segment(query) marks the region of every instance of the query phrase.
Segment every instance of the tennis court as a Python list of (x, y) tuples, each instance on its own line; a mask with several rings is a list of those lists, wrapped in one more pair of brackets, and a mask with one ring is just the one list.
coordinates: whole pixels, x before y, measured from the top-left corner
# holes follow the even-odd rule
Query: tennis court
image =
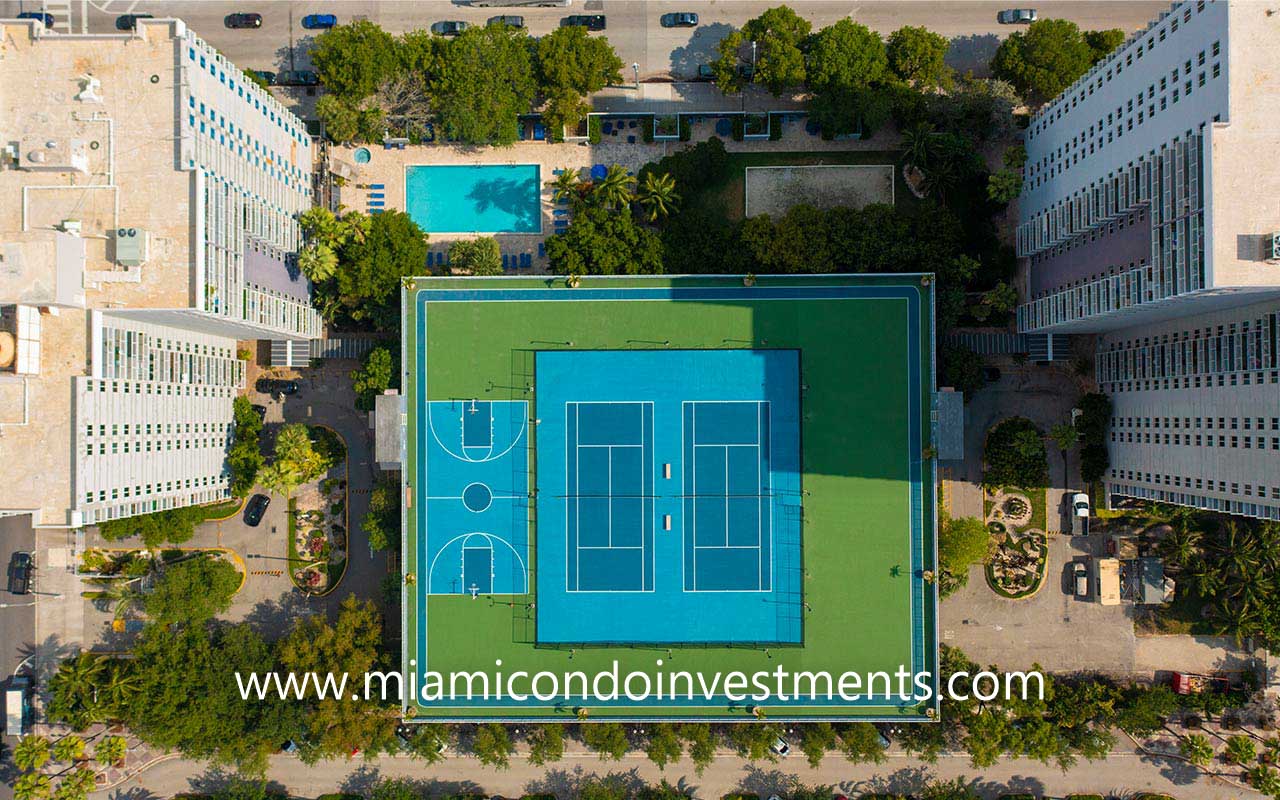
[[(656, 659), (696, 673), (792, 671), (937, 673), (936, 591), (928, 577), (936, 562), (931, 413), (933, 370), (932, 289), (920, 276), (761, 276), (752, 287), (734, 276), (585, 278), (576, 289), (546, 278), (415, 279), (405, 295), (406, 461), (404, 467), (404, 670), (415, 671), (552, 671), (651, 670)], [(416, 720), (573, 720), (576, 702), (547, 703), (528, 696), (528, 679), (514, 685), (524, 694), (412, 703)], [(927, 707), (917, 699), (870, 695), (856, 702), (820, 698), (769, 704), (772, 719), (924, 719)], [(749, 708), (719, 695), (710, 699), (591, 700), (590, 715), (606, 719), (741, 719)]]

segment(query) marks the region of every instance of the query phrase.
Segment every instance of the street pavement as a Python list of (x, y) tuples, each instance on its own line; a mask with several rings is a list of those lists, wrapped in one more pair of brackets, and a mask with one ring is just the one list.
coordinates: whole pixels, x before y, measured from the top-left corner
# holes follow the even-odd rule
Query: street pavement
[[(965, 754), (943, 754), (934, 766), (901, 754), (892, 754), (882, 765), (850, 764), (836, 755), (829, 755), (816, 770), (797, 752), (775, 764), (751, 764), (728, 752), (721, 753), (700, 777), (687, 758), (660, 770), (640, 753), (630, 753), (620, 762), (602, 762), (597, 755), (576, 749), (557, 764), (536, 768), (517, 755), (506, 771), (484, 766), (471, 757), (453, 756), (432, 767), (403, 757), (363, 761), (323, 761), (310, 767), (287, 755), (271, 757), (267, 772), (272, 787), (296, 797), (313, 797), (334, 791), (365, 792), (381, 777), (414, 779), (431, 796), (480, 793), (514, 798), (527, 793), (551, 792), (562, 798), (573, 796), (586, 775), (616, 775), (629, 784), (666, 780), (700, 798), (718, 798), (732, 791), (786, 795), (797, 779), (808, 786), (831, 785), (835, 791), (856, 797), (861, 792), (915, 792), (926, 780), (964, 778), (986, 799), (1014, 791), (1061, 797), (1077, 791), (1126, 796), (1139, 791), (1166, 792), (1181, 800), (1243, 800), (1261, 795), (1204, 775), (1181, 761), (1140, 754), (1124, 739), (1116, 752), (1102, 761), (1080, 763), (1066, 770), (1032, 761), (1006, 759), (989, 768), (975, 771)], [(176, 759), (159, 763), (142, 774), (108, 790), (90, 796), (95, 800), (140, 800), (211, 788), (226, 780), (225, 774), (198, 762)]]
[[(0, 680), (0, 686), (7, 686), (10, 676), (14, 675), (32, 653), (35, 646), (35, 620), (38, 595), (12, 595), (7, 590), (7, 566), (11, 554), (15, 552), (33, 552), (35, 545), (35, 533), (31, 526), (32, 516), (0, 517), (0, 555), (6, 567), (6, 581), (0, 592)], [(12, 796), (12, 783), (11, 766), (7, 761), (0, 765), (0, 800), (9, 800)], [(6, 749), (14, 747), (15, 739), (5, 736), (3, 740)], [(39, 582), (33, 579), (33, 588), (39, 590)]]
[[(336, 14), (340, 22), (365, 17), (393, 33), (426, 28), (435, 21), (460, 20), (479, 25), (496, 14), (522, 14), (532, 35), (542, 35), (557, 27), (567, 14), (602, 13), (607, 17), (606, 35), (625, 64), (624, 81), (633, 82), (635, 63), (641, 79), (694, 78), (698, 65), (710, 59), (720, 39), (766, 9), (779, 4), (760, 0), (663, 2), (652, 0), (578, 0), (566, 8), (531, 8), (469, 7), (460, 0), (422, 0), (418, 2), (284, 2), (280, 0), (251, 0), (200, 2), (193, 0), (61, 0), (48, 6), (59, 18), (59, 26), (73, 32), (114, 33), (114, 19), (125, 12), (181, 17), (198, 33), (241, 67), (276, 70), (309, 66), (306, 50), (312, 32), (301, 29), (302, 16), (320, 11)], [(993, 2), (851, 2), (836, 0), (800, 0), (788, 4), (818, 28), (848, 16), (884, 34), (904, 25), (923, 25), (952, 39), (951, 63), (959, 69), (982, 70), (999, 40), (1017, 27), (996, 24), (996, 11), (1017, 4), (1004, 0)], [(1041, 18), (1058, 17), (1069, 19), (1088, 29), (1118, 27), (1130, 32), (1142, 27), (1170, 5), (1156, 0), (1099, 1), (1033, 2)], [(222, 19), (230, 12), (258, 12), (264, 16), (263, 27), (253, 30), (227, 30)], [(701, 16), (698, 28), (664, 28), (658, 23), (662, 14), (677, 11), (695, 11)], [(43, 4), (34, 0), (2, 0), (0, 14), (11, 16), (22, 10), (39, 10)], [(69, 5), (69, 17), (62, 12), (61, 7)]]

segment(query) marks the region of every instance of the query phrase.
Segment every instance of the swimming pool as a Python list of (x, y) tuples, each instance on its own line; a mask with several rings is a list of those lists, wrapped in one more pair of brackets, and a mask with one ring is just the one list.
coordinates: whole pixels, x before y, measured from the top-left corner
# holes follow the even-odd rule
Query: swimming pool
[(427, 165), (406, 167), (406, 204), (409, 215), (425, 231), (431, 233), (541, 233), (540, 167), (535, 164), (520, 165)]

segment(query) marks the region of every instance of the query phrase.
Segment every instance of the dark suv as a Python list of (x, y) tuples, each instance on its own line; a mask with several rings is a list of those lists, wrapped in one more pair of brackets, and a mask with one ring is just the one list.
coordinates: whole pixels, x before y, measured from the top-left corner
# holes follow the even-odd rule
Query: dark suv
[(590, 31), (602, 31), (606, 29), (606, 19), (605, 15), (570, 15), (563, 20), (562, 27), (578, 26), (582, 26), (586, 28)]
[(259, 525), (271, 500), (267, 495), (261, 494), (255, 494), (248, 502), (245, 507), (244, 518), (245, 523), (251, 527), (255, 527)]
[(25, 552), (14, 552), (11, 557), (8, 567), (8, 591), (13, 594), (27, 594), (30, 590), (30, 583), (31, 573), (34, 568), (32, 554)]
[(297, 394), (299, 390), (299, 386), (297, 381), (266, 378), (261, 378), (255, 383), (255, 388), (261, 393), (270, 395), (274, 397)]
[(262, 27), (263, 21), (261, 14), (255, 13), (234, 13), (227, 15), (224, 19), (224, 24), (226, 28), (233, 29), (256, 29)]

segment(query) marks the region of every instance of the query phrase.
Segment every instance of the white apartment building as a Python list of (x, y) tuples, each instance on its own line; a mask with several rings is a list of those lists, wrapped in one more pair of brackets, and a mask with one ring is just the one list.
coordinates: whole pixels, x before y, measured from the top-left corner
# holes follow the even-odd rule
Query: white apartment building
[(314, 338), (321, 332), (320, 318), (310, 304), (310, 286), (291, 263), (300, 239), (297, 216), (311, 205), (312, 144), (300, 120), (177, 20), (142, 20), (130, 34), (63, 35), (48, 31), (37, 21), (0, 21), (0, 382), (0, 456), (14, 466), (0, 490), (0, 514), (32, 514), (36, 526), (71, 526), (226, 498), (229, 482), (224, 459), (232, 425), (232, 400), (245, 381), (245, 362), (237, 355), (237, 341)]
[(1026, 134), (1027, 161), (1017, 237), (1017, 252), (1029, 261), (1026, 303), (1018, 309), (1018, 326), (1022, 332), (1098, 332), (1247, 304), (1280, 294), (1280, 259), (1272, 241), (1280, 228), (1280, 132), (1275, 113), (1280, 104), (1280, 17), (1262, 3), (1188, 0), (1178, 3), (1094, 67), (1033, 117)]
[(1095, 363), (1100, 388), (1112, 398), (1113, 414), (1109, 437), (1110, 469), (1104, 480), (1109, 497), (1133, 497), (1269, 519), (1280, 519), (1280, 302), (1268, 302), (1111, 332), (1102, 337)]

